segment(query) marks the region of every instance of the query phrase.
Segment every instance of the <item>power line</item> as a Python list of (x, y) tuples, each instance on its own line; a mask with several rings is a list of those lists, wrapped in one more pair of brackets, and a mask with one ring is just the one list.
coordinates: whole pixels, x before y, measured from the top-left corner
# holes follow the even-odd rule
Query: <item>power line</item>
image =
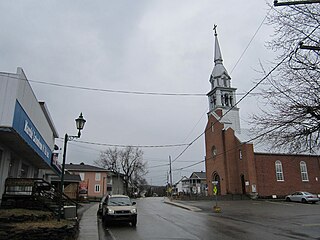
[(12, 76), (10, 76), (4, 73), (0, 73), (0, 75), (15, 79), (32, 82), (34, 83), (48, 85), (57, 87), (61, 87), (75, 89), (85, 90), (92, 91), (96, 91), (112, 93), (126, 94), (145, 95), (167, 96), (188, 96), (201, 97), (206, 96), (206, 94), (200, 93), (174, 93), (154, 92), (133, 91), (124, 90), (120, 90), (104, 89), (100, 88), (86, 87), (73, 85), (61, 84), (49, 82), (39, 81), (27, 79), (22, 79), (18, 77)]
[[(283, 60), (278, 63), (275, 67), (270, 70), (268, 74), (265, 76), (257, 83), (238, 101), (219, 118), (212, 124), (214, 125), (218, 122), (238, 104), (255, 89), (266, 79), (271, 75), (271, 73), (275, 71), (287, 58), (286, 56)], [(185, 149), (171, 162), (174, 162), (181, 157), (188, 148), (195, 142), (213, 126), (209, 126), (209, 127), (191, 142), (185, 147)]]
[[(206, 161), (207, 160), (209, 160), (221, 155), (223, 155), (229, 152), (233, 151), (237, 149), (241, 146), (248, 143), (258, 139), (265, 135), (266, 134), (270, 133), (288, 124), (288, 121), (287, 123), (275, 127), (266, 132), (261, 133), (261, 134), (254, 137), (250, 139), (245, 141), (246, 142), (242, 142), (234, 147), (230, 149), (224, 151), (219, 154), (215, 155), (214, 157), (212, 156), (204, 160), (202, 160), (193, 164), (181, 168), (175, 169), (172, 170), (174, 171), (180, 171), (187, 168), (197, 165)], [(291, 120), (290, 122), (292, 122), (296, 121), (299, 117), (295, 117), (297, 118)]]
[(262, 26), (266, 19), (267, 19), (268, 15), (273, 8), (273, 5), (269, 10), (264, 18), (255, 32), (249, 42), (244, 50), (240, 56), (236, 63), (232, 69), (230, 73), (232, 73), (237, 66), (240, 61), (247, 50), (251, 44), (253, 40)]
[[(118, 147), (124, 148), (129, 147), (146, 148), (164, 148), (179, 147), (189, 145), (187, 144), (173, 144), (155, 145), (129, 145), (117, 144), (101, 143), (85, 141), (77, 140), (72, 141), (75, 142), (91, 145), (101, 146)], [(62, 140), (62, 138), (59, 138), (59, 140)], [(93, 148), (92, 150), (94, 150)]]
[(158, 165), (147, 167), (149, 169), (161, 167), (167, 166), (170, 164), (160, 164), (162, 165)]
[[(249, 47), (255, 37), (262, 26), (267, 17), (269, 13), (273, 8), (274, 7), (271, 7), (264, 18), (260, 24), (252, 37), (244, 50), (234, 66), (231, 71), (231, 74), (237, 66), (240, 61)], [(187, 146), (178, 156), (178, 157), (173, 160), (174, 163), (193, 143), (194, 142), (198, 140), (206, 131), (205, 129), (205, 131)], [(253, 89), (250, 90), (250, 91), (244, 94), (244, 96), (248, 96), (250, 92), (252, 94)], [(224, 115), (228, 113), (234, 106), (229, 110)], [(236, 102), (235, 106), (237, 104)], [(238, 103), (240, 102), (239, 100)], [(222, 117), (219, 119), (220, 120)]]
[[(91, 91), (97, 91), (111, 93), (127, 94), (140, 95), (145, 95), (164, 96), (168, 96), (197, 97), (205, 97), (208, 95), (205, 93), (175, 93), (155, 92), (148, 92), (138, 91), (120, 90), (104, 89), (100, 88), (86, 87), (72, 85), (62, 84), (53, 83), (41, 81), (32, 80), (28, 79), (22, 79), (18, 77), (12, 76), (8, 76), (7, 74), (3, 73), (0, 72), (0, 75), (5, 76), (9, 78), (15, 79), (23, 81), (27, 81), (35, 83), (41, 84), (58, 87), (76, 89)], [(252, 93), (252, 95), (260, 95), (263, 93)], [(246, 93), (238, 93), (235, 95), (243, 95)]]

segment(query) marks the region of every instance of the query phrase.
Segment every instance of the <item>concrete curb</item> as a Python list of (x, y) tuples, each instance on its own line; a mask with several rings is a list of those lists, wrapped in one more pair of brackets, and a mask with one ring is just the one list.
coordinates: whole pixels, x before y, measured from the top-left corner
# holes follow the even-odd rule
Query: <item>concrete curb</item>
[(175, 202), (167, 198), (165, 198), (164, 201), (164, 203), (176, 206), (187, 210), (195, 212), (198, 212), (203, 211), (201, 209), (196, 207), (192, 206), (185, 205), (177, 202)]

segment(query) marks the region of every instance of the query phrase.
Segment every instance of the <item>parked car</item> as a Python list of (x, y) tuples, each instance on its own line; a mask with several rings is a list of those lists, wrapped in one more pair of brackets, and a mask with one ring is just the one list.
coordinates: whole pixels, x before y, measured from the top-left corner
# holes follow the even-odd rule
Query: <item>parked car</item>
[(315, 203), (319, 201), (319, 199), (317, 195), (307, 192), (298, 191), (294, 193), (285, 197), (286, 201), (291, 201), (307, 203), (310, 202)]
[(99, 204), (97, 212), (97, 215), (100, 216), (102, 215), (102, 210), (103, 204), (109, 196), (110, 195), (106, 195), (104, 196), (103, 196)]
[(128, 196), (124, 195), (112, 195), (105, 199), (105, 200), (102, 205), (102, 219), (105, 225), (107, 225), (114, 222), (127, 222), (131, 223), (132, 226), (135, 227), (137, 223), (137, 211), (136, 202), (132, 202), (130, 198)]

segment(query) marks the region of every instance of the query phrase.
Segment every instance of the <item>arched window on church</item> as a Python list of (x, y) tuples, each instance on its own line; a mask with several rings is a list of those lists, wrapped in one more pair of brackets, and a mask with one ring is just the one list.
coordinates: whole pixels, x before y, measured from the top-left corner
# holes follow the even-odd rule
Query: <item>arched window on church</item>
[(303, 161), (301, 161), (300, 164), (300, 168), (302, 181), (309, 181), (308, 177), (307, 166), (305, 162)]
[(276, 180), (279, 181), (284, 181), (284, 179), (282, 165), (281, 161), (277, 160), (275, 163), (276, 176)]

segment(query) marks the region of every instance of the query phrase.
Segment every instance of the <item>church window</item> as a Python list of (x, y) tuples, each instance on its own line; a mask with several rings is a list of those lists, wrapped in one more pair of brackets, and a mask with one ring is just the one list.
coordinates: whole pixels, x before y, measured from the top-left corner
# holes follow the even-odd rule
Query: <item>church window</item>
[(239, 159), (242, 160), (242, 152), (243, 151), (239, 150)]
[(276, 176), (277, 181), (284, 181), (284, 179), (282, 165), (281, 161), (278, 160), (275, 162)]
[(215, 146), (213, 146), (211, 150), (212, 155), (213, 159), (217, 154), (217, 150)]
[(225, 94), (225, 98), (224, 96), (225, 101), (225, 105), (228, 106), (229, 106), (229, 99), (228, 94)]
[(300, 168), (302, 181), (309, 181), (308, 177), (307, 166), (305, 162), (303, 161), (301, 161), (300, 164)]
[(214, 122), (211, 122), (211, 132), (214, 132)]
[(224, 106), (224, 102), (225, 104), (224, 99), (224, 95), (222, 93), (221, 98), (221, 102), (222, 106)]
[(230, 106), (233, 106), (233, 97), (231, 96), (229, 97), (230, 101)]

